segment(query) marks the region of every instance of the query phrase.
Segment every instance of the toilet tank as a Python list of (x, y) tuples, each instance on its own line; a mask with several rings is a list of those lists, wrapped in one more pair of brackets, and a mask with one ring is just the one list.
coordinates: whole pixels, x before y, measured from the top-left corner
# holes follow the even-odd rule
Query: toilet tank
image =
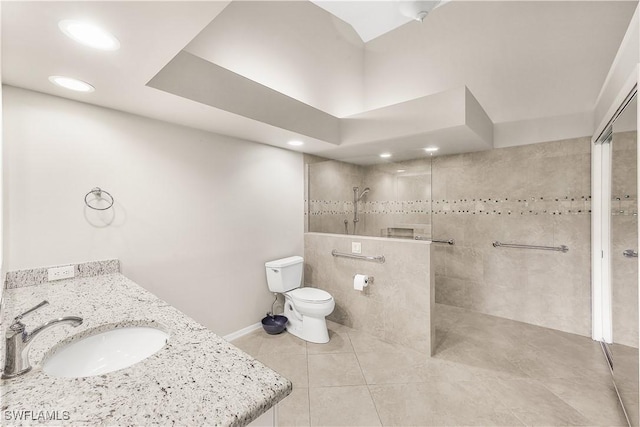
[(268, 286), (271, 292), (283, 293), (291, 290), (300, 287), (302, 278), (303, 266), (303, 258), (299, 256), (293, 256), (285, 258), (271, 261), (265, 263)]

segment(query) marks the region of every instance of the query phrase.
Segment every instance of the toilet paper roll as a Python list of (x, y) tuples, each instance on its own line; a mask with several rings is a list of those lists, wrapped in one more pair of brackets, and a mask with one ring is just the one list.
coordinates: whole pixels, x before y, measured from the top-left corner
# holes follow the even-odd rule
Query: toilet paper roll
[(362, 291), (367, 285), (368, 287), (368, 275), (356, 274), (354, 277), (354, 289), (360, 291)]

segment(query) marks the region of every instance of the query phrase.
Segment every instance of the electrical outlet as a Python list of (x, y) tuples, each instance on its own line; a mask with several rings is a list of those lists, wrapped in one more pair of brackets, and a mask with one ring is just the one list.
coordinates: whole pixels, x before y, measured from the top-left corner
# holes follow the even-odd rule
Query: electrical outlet
[(53, 281), (70, 278), (74, 277), (75, 273), (74, 265), (65, 266), (50, 268), (47, 270), (48, 276), (48, 281)]
[(352, 242), (352, 253), (357, 254), (361, 254), (361, 243), (359, 242)]

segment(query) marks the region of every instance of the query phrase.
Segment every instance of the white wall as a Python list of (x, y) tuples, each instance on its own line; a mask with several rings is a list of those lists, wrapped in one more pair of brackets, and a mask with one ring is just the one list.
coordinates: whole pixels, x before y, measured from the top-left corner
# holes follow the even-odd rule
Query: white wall
[[(3, 149), (4, 145), (2, 132), (0, 132), (0, 243), (3, 243), (3, 222), (4, 208), (3, 201), (4, 197), (3, 178)], [(2, 322), (3, 316), (3, 298), (5, 270), (3, 244), (0, 244), (0, 323)], [(2, 81), (2, 75), (1, 71), (2, 67), (2, 60), (1, 47), (0, 49), (0, 82)], [(2, 127), (2, 102), (0, 102), (0, 130)], [(2, 86), (0, 83), (0, 100), (2, 99)], [(0, 22), (1, 20), (1, 3), (0, 5)]]
[(615, 113), (623, 101), (637, 83), (638, 68), (638, 64), (640, 60), (640, 20), (638, 8), (636, 9), (604, 82), (595, 105), (594, 120), (594, 124), (595, 132), (593, 136), (596, 140), (604, 130)]
[[(303, 165), (302, 154), (196, 130), (12, 87), (5, 85), (3, 94), (5, 151), (4, 168), (5, 190), (5, 262), (9, 270), (119, 257), (125, 275), (218, 333), (224, 335), (259, 321), (270, 308), (271, 298), (266, 282), (263, 264), (266, 260), (303, 253)], [(101, 213), (87, 209), (83, 201), (85, 193), (98, 185), (115, 196), (115, 208)]]

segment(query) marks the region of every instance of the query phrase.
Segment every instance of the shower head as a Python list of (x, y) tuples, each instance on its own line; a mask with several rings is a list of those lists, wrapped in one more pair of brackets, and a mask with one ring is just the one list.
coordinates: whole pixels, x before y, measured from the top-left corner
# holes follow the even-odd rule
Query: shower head
[(370, 188), (368, 187), (366, 187), (359, 196), (358, 199), (359, 200), (370, 191)]

